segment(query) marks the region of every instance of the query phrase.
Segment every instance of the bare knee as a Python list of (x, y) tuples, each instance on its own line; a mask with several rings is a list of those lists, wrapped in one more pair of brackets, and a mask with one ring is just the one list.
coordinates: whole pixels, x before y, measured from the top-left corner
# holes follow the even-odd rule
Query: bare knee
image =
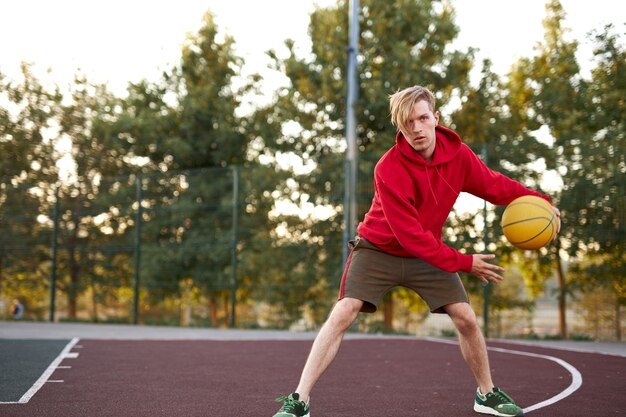
[(331, 312), (327, 321), (327, 324), (331, 326), (335, 329), (343, 332), (347, 330), (356, 318), (363, 304), (364, 303), (360, 300), (349, 298), (345, 298), (338, 301)]
[(468, 304), (464, 303), (457, 304), (445, 308), (451, 318), (458, 332), (464, 335), (470, 334), (476, 331), (481, 331), (475, 313)]

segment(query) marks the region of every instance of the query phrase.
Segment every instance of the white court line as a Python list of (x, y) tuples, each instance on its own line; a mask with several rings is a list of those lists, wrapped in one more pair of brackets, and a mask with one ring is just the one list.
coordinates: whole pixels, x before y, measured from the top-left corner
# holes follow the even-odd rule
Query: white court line
[(73, 338), (50, 364), (47, 368), (29, 390), (16, 402), (0, 402), (0, 404), (26, 404), (35, 394), (48, 380), (48, 379), (59, 365), (63, 359), (77, 357), (69, 352), (79, 340), (79, 338)]
[[(553, 404), (569, 396), (582, 386), (582, 375), (576, 368), (567, 362), (559, 358), (552, 356), (514, 350), (494, 347), (487, 347), (488, 350), (496, 351), (500, 352), (533, 357), (550, 360), (558, 364), (567, 370), (572, 375), (572, 382), (567, 388), (558, 394), (546, 400), (530, 406), (523, 409), (524, 413), (527, 413)], [(422, 338), (425, 340), (442, 343), (458, 345), (458, 342), (438, 339), (434, 338)]]

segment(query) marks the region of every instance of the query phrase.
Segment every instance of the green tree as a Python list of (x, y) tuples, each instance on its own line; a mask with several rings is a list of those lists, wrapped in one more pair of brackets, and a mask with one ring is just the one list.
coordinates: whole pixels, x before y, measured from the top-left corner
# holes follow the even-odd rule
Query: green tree
[[(584, 99), (588, 85), (580, 75), (580, 69), (575, 56), (578, 46), (578, 42), (568, 40), (567, 29), (561, 26), (566, 14), (559, 0), (552, 0), (546, 5), (547, 15), (544, 21), (544, 41), (537, 46), (538, 54), (533, 59), (522, 59), (515, 69), (512, 77), (518, 112), (520, 120), (527, 120), (532, 126), (543, 125), (547, 126), (554, 141), (552, 154), (545, 159), (547, 168), (568, 166), (575, 150), (574, 144), (586, 135), (586, 123), (583, 117), (585, 105)], [(562, 231), (555, 241), (553, 254), (559, 286), (559, 311), (560, 333), (562, 337), (567, 337), (566, 300), (568, 289), (562, 258), (561, 247), (571, 239), (571, 230), (568, 225), (573, 219), (567, 205), (556, 198), (555, 205), (562, 206)]]
[[(331, 284), (328, 292), (335, 291), (341, 272), (341, 251), (343, 183), (345, 96), (346, 92), (345, 49), (348, 42), (348, 1), (339, 1), (336, 6), (316, 9), (312, 14), (309, 30), (312, 42), (312, 55), (304, 58), (297, 56), (294, 41), (286, 40), (288, 55), (283, 59), (272, 53), (276, 68), (289, 78), (289, 86), (279, 91), (270, 119), (279, 121), (282, 128), (266, 145), (276, 153), (296, 155), (313, 169), (303, 174), (292, 173), (295, 184), (283, 183), (277, 189), (280, 196), (298, 205), (303, 196), (315, 204), (326, 206), (334, 212), (331, 216), (308, 224), (292, 224), (287, 216), (276, 219), (285, 221), (291, 236), (306, 236), (308, 244), (301, 239), (292, 239), (291, 243), (300, 243), (301, 268), (290, 265), (293, 271), (302, 271), (302, 275), (289, 272), (285, 279), (287, 284), (299, 289), (299, 283), (319, 282), (322, 278)], [(395, 133), (388, 116), (388, 96), (397, 90), (415, 84), (422, 84), (435, 90), (441, 107), (454, 95), (462, 95), (468, 86), (468, 74), (472, 64), (471, 51), (454, 51), (448, 47), (459, 32), (454, 22), (454, 11), (446, 2), (420, 1), (361, 2), (358, 81), (359, 99), (357, 105), (359, 164), (359, 182), (368, 185), (360, 188), (359, 213), (362, 217), (372, 197), (371, 177), (376, 160), (393, 144)], [(307, 293), (291, 292), (290, 299), (308, 299)], [(391, 323), (392, 309), (388, 308), (386, 323)]]
[[(548, 146), (539, 142), (524, 119), (520, 119), (518, 107), (524, 104), (515, 102), (515, 94), (511, 94), (511, 81), (506, 82), (491, 70), (491, 62), (486, 59), (483, 63), (482, 76), (477, 86), (469, 89), (459, 109), (452, 114), (453, 127), (461, 134), (464, 140), (477, 154), (482, 156), (488, 166), (532, 188), (536, 188), (540, 179), (540, 174), (532, 165), (538, 161), (549, 156), (550, 150)], [(486, 224), (488, 234), (484, 235), (485, 220), (483, 211), (468, 213), (456, 213), (453, 219), (448, 223), (449, 235), (454, 236), (455, 246), (474, 252), (482, 250), (475, 244), (486, 239), (489, 243), (488, 251), (500, 253), (499, 264), (508, 265), (525, 262), (522, 274), (532, 297), (539, 294), (550, 269), (541, 253), (521, 254), (503, 240), (501, 230), (497, 221), (501, 216), (504, 207), (499, 207), (494, 210), (488, 208)], [(519, 293), (514, 291), (500, 291), (500, 286), (494, 286), (494, 308), (501, 310), (507, 305), (528, 306), (525, 301), (519, 299)], [(483, 288), (478, 280), (470, 280), (466, 283), (470, 291), (482, 294)], [(539, 263), (543, 263), (543, 267), (538, 269)]]
[(33, 74), (30, 65), (22, 64), (21, 79), (17, 81), (8, 80), (0, 73), (0, 142), (0, 235), (0, 299), (18, 297), (27, 306), (27, 313), (40, 318), (45, 312), (38, 308), (43, 299), (44, 292), (40, 283), (48, 279), (50, 230), (45, 221), (48, 215), (45, 185), (56, 178), (55, 153), (49, 134), (56, 128), (54, 121), (58, 114), (61, 95), (57, 89), (45, 87)]
[(581, 261), (574, 268), (577, 286), (586, 291), (602, 286), (611, 290), (615, 295), (617, 323), (615, 327), (617, 340), (621, 338), (620, 306), (626, 305), (626, 291), (624, 245), (626, 238), (626, 164), (624, 156), (626, 152), (626, 105), (624, 101), (626, 83), (621, 75), (626, 69), (626, 53), (622, 39), (609, 26), (595, 33), (594, 65), (586, 97), (585, 125), (589, 130), (588, 134), (571, 140), (567, 168), (564, 178), (563, 204), (571, 214), (565, 226), (570, 243), (569, 248), (570, 255)]
[[(132, 154), (149, 160), (144, 169), (155, 167), (162, 172), (142, 176), (144, 216), (146, 222), (142, 236), (147, 256), (143, 257), (142, 277), (147, 285), (162, 289), (161, 296), (178, 295), (188, 289), (199, 288), (209, 299), (212, 324), (218, 325), (218, 303), (227, 299), (231, 289), (232, 245), (234, 236), (233, 203), (240, 217), (239, 198), (233, 198), (234, 171), (227, 167), (243, 165), (248, 159), (248, 144), (253, 139), (248, 133), (249, 118), (237, 114), (242, 98), (254, 89), (255, 80), (237, 80), (244, 60), (234, 54), (234, 40), (229, 36), (220, 37), (212, 14), (207, 12), (199, 32), (190, 35), (183, 46), (180, 63), (155, 84), (144, 82), (132, 86), (116, 127), (119, 136), (125, 137)], [(237, 235), (240, 240), (238, 251), (242, 250), (252, 233), (242, 227)]]
[(129, 175), (134, 169), (122, 141), (116, 140), (109, 133), (111, 121), (116, 118), (117, 100), (103, 85), (94, 85), (78, 75), (71, 87), (69, 98), (61, 110), (59, 138), (71, 141), (71, 162), (68, 176), (58, 183), (58, 194), (60, 201), (59, 246), (61, 250), (59, 257), (59, 289), (67, 294), (68, 318), (77, 319), (78, 298), (90, 287), (92, 293), (92, 311), (97, 321), (97, 301), (111, 292), (110, 288), (129, 284), (127, 266), (131, 249), (127, 238), (132, 214), (128, 206), (134, 195), (134, 184), (129, 183)]

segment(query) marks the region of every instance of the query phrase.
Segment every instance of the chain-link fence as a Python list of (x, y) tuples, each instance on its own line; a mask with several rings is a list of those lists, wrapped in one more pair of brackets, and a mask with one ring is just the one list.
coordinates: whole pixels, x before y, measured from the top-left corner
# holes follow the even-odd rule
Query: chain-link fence
[[(0, 311), (3, 319), (9, 318), (13, 300), (18, 300), (24, 305), (27, 318), (38, 320), (66, 320), (206, 326), (259, 326), (263, 324), (285, 326), (303, 313), (303, 304), (310, 309), (320, 309), (322, 294), (334, 292), (342, 256), (334, 256), (312, 275), (299, 271), (308, 255), (312, 264), (320, 254), (320, 233), (311, 214), (305, 217), (289, 213), (303, 209), (293, 203), (280, 205), (270, 203), (285, 193), (273, 189), (252, 190), (256, 176), (268, 174), (250, 167), (225, 167), (108, 178), (98, 177), (84, 183), (79, 182), (57, 186), (19, 184), (7, 191), (1, 208), (0, 261)], [(328, 253), (341, 253), (342, 240), (336, 223), (333, 230), (323, 238)], [(317, 298), (303, 303), (298, 295), (317, 291)], [(330, 207), (328, 215), (336, 222), (342, 217)], [(288, 276), (303, 277), (301, 282)]]
[[(9, 320), (14, 299), (25, 307), (25, 319), (132, 323), (197, 326), (275, 327), (304, 329), (316, 327), (325, 317), (334, 300), (342, 273), (343, 231), (343, 182), (324, 186), (324, 199), (308, 195), (302, 186), (288, 180), (276, 186), (265, 168), (253, 167), (212, 168), (106, 178), (98, 176), (87, 181), (51, 186), (6, 181), (0, 202), (0, 316)], [(553, 336), (558, 328), (557, 293), (550, 281), (544, 295), (537, 300), (526, 298), (509, 306), (492, 309), (491, 336), (528, 335), (540, 337)], [(570, 335), (599, 339), (619, 339), (624, 330), (622, 309), (613, 292), (605, 289), (592, 295), (570, 290), (568, 321)], [(357, 326), (360, 330), (383, 331), (389, 328), (414, 334), (446, 334), (452, 327), (427, 314), (420, 300), (401, 291), (386, 299), (378, 314), (361, 318)], [(362, 174), (357, 185), (359, 215), (366, 211), (373, 194), (372, 178)], [(483, 291), (470, 286), (473, 304), (482, 317)], [(521, 276), (511, 276), (512, 287), (500, 290), (519, 294), (525, 292)]]

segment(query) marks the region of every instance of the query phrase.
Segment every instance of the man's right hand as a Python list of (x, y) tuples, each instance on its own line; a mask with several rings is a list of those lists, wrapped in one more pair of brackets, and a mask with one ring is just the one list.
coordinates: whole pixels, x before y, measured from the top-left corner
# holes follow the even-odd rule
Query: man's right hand
[(487, 284), (491, 281), (492, 282), (497, 283), (503, 280), (503, 278), (500, 274), (506, 270), (504, 268), (494, 264), (489, 263), (486, 261), (495, 259), (495, 254), (473, 254), (473, 259), (471, 273), (472, 274), (480, 279), (483, 283)]

